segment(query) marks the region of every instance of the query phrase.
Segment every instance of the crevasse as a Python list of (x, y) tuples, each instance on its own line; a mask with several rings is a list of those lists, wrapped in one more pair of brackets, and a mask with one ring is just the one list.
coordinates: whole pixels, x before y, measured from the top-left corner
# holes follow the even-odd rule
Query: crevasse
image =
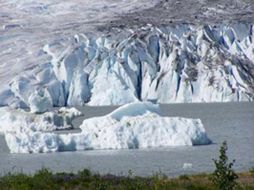
[[(44, 112), (48, 107), (59, 106), (94, 105), (118, 105), (138, 101), (151, 101), (161, 103), (190, 102), (217, 102), (240, 101), (254, 101), (254, 26), (247, 24), (238, 24), (210, 26), (196, 26), (184, 24), (165, 28), (148, 27), (132, 32), (125, 37), (119, 38), (112, 36), (102, 36), (98, 38), (88, 37), (83, 34), (75, 35), (71, 44), (62, 51), (58, 51), (56, 42), (44, 46), (43, 51), (51, 57), (51, 61), (26, 71), (13, 79), (9, 84), (9, 88), (0, 91), (0, 105), (8, 105), (14, 107), (30, 107), (36, 112)], [(41, 107), (45, 102), (47, 106)]]

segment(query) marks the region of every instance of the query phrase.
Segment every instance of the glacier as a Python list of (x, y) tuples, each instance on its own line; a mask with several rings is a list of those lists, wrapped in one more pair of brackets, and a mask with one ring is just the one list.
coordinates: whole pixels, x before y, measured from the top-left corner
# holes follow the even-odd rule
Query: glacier
[[(111, 113), (104, 116), (85, 119), (80, 127), (82, 131), (79, 133), (63, 133), (65, 134), (54, 133), (55, 130), (62, 129), (69, 125), (60, 126), (58, 121), (49, 117), (49, 113), (40, 114), (38, 115), (20, 110), (8, 110), (11, 108), (2, 108), (3, 113), (1, 118), (2, 122), (0, 128), (1, 132), (4, 133), (6, 141), (11, 153), (36, 153), (66, 151), (88, 150), (99, 149), (126, 149), (158, 147), (181, 146), (206, 145), (212, 143), (207, 135), (204, 127), (200, 119), (191, 119), (175, 117), (162, 117), (159, 115), (160, 111), (159, 106), (148, 102), (138, 102), (125, 105), (117, 109)], [(70, 109), (63, 108), (59, 110), (60, 114), (66, 113), (76, 116), (80, 115), (79, 111), (75, 110), (74, 108)]]
[(113, 35), (90, 36), (81, 33), (72, 36), (69, 44), (64, 44), (64, 48), (59, 48), (60, 40), (45, 45), (42, 49), (43, 53), (50, 57), (49, 61), (26, 70), (13, 78), (8, 85), (2, 85), (0, 89), (0, 105), (16, 108), (30, 108), (33, 113), (42, 113), (53, 107), (70, 106), (121, 105), (132, 102), (151, 101), (159, 103), (208, 102), (254, 101), (254, 25), (242, 23), (234, 24), (208, 25), (199, 26), (188, 24), (181, 24), (166, 27), (154, 27), (149, 25), (140, 29), (127, 32), (126, 36), (117, 37)]

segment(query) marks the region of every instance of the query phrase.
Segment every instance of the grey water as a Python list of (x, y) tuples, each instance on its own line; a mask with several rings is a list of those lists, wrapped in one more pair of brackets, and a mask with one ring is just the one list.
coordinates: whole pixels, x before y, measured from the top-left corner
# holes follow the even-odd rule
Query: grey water
[[(219, 147), (224, 140), (227, 140), (229, 149), (228, 154), (231, 160), (236, 159), (235, 168), (238, 171), (245, 171), (254, 167), (254, 103), (245, 102), (247, 103), (215, 103), (183, 104), (173, 104), (161, 105), (161, 111), (163, 116), (176, 116), (192, 118), (200, 118), (205, 126), (207, 133), (213, 143), (210, 145), (202, 146), (149, 149), (129, 150), (99, 150), (72, 152), (66, 152), (42, 154), (10, 154), (3, 136), (0, 137), (0, 172), (2, 175), (8, 172), (16, 172), (33, 173), (40, 168), (45, 167), (50, 169), (55, 172), (74, 172), (86, 168), (98, 173), (104, 174), (109, 173), (119, 175), (126, 175), (131, 170), (134, 175), (145, 176), (152, 175), (158, 172), (161, 172), (169, 176), (174, 176), (186, 174), (209, 172), (213, 171), (214, 167), (212, 159), (218, 157)], [(74, 122), (75, 127), (81, 124), (84, 119), (109, 113), (117, 108), (112, 106), (100, 107), (87, 107), (77, 108), (84, 113), (84, 117), (78, 118)]]

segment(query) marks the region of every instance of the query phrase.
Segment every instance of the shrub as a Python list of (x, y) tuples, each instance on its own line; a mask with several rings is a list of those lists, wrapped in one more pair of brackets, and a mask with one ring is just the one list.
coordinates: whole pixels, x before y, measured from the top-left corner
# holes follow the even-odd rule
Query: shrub
[(216, 168), (213, 174), (212, 175), (212, 182), (221, 190), (233, 190), (237, 185), (236, 179), (238, 178), (237, 174), (234, 172), (233, 168), (232, 168), (235, 162), (235, 160), (232, 161), (234, 162), (229, 162), (228, 159), (227, 152), (228, 146), (227, 148), (227, 143), (228, 142), (224, 141), (220, 149), (220, 155), (218, 160), (213, 159)]

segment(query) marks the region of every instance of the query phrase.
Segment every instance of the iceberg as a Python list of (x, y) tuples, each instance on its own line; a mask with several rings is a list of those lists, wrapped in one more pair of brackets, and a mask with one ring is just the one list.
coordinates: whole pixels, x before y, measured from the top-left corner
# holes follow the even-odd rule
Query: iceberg
[(0, 133), (6, 134), (7, 133), (13, 133), (38, 132), (50, 132), (58, 130), (69, 129), (73, 128), (72, 123), (72, 121), (74, 118), (82, 115), (82, 113), (75, 108), (61, 108), (58, 110), (42, 113), (44, 114), (36, 114), (32, 113), (19, 109), (15, 109), (7, 107), (3, 107), (1, 108), (0, 109), (0, 121), (1, 119), (0, 128)]
[(40, 128), (33, 130), (23, 125), (17, 125), (13, 131), (6, 131), (5, 136), (6, 142), (12, 153), (39, 153), (46, 152), (69, 151), (85, 150), (104, 149), (139, 149), (155, 147), (183, 146), (204, 145), (211, 143), (211, 142), (207, 135), (204, 127), (200, 119), (192, 119), (176, 117), (163, 117), (159, 115), (159, 106), (148, 102), (136, 102), (122, 106), (106, 116), (85, 119), (80, 127), (82, 131), (79, 133), (58, 134), (44, 130), (39, 130)]

